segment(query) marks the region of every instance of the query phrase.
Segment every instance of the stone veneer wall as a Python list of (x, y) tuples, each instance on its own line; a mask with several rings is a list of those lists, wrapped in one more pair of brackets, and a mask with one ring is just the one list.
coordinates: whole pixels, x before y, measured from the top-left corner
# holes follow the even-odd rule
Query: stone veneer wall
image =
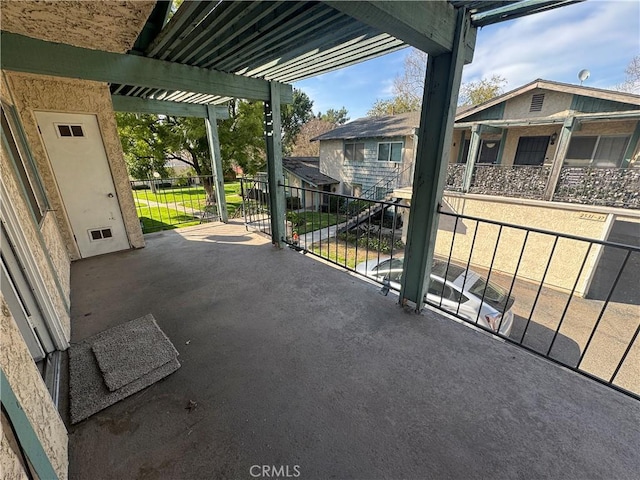
[(48, 198), (56, 216), (62, 237), (72, 260), (79, 259), (81, 255), (73, 238), (73, 233), (65, 214), (63, 202), (56, 185), (55, 178), (38, 131), (34, 111), (39, 110), (72, 113), (96, 114), (98, 121), (130, 245), (134, 248), (144, 247), (144, 240), (131, 192), (127, 171), (117, 130), (111, 98), (108, 86), (104, 83), (18, 73), (14, 72), (5, 72), (9, 85), (10, 93), (18, 111), (32, 152), (45, 187)]
[[(54, 404), (16, 324), (1, 293), (0, 295), (0, 365), (20, 405), (36, 434), (55, 471), (60, 479), (66, 479), (68, 474), (68, 436), (65, 426), (56, 409)], [(0, 452), (0, 464), (5, 468), (12, 468), (3, 473), (3, 478), (13, 478), (8, 472), (19, 470), (10, 452), (3, 436)]]

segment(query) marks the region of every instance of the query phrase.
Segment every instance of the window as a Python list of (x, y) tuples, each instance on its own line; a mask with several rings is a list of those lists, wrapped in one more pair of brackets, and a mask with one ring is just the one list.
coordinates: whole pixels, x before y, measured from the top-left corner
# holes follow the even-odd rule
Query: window
[(344, 153), (345, 161), (364, 161), (364, 143), (344, 143)]
[(18, 176), (24, 187), (28, 201), (37, 223), (40, 223), (48, 206), (43, 187), (38, 176), (29, 151), (15, 112), (12, 108), (2, 104), (1, 120), (3, 141), (4, 141), (14, 162)]
[(545, 159), (548, 146), (550, 140), (550, 136), (524, 136), (519, 138), (519, 140), (514, 161), (514, 165), (527, 165), (540, 166), (544, 164)]
[(403, 142), (385, 142), (378, 144), (378, 161), (402, 162), (402, 154)]
[(543, 93), (541, 94), (534, 94), (532, 97), (530, 108), (530, 112), (539, 112), (542, 110), (545, 94)]
[(591, 166), (603, 168), (620, 168), (630, 137), (628, 136), (575, 136), (571, 138), (564, 165), (576, 167), (584, 167)]
[(84, 137), (84, 133), (81, 125), (73, 125), (57, 124), (58, 133), (60, 137)]

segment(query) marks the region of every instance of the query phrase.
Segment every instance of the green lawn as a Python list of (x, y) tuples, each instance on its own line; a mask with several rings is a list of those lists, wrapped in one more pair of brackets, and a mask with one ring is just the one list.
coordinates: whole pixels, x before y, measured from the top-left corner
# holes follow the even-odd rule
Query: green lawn
[[(206, 205), (206, 194), (203, 186), (189, 186), (158, 189), (155, 193), (147, 189), (132, 191), (140, 220), (144, 229), (144, 233), (187, 226), (199, 224), (199, 219), (191, 215), (190, 211), (184, 211), (183, 207), (199, 211), (204, 210)], [(225, 195), (229, 217), (233, 217), (237, 211), (241, 209), (240, 182), (225, 183)], [(162, 206), (150, 206), (146, 202), (153, 202), (163, 204)]]
[(339, 215), (327, 213), (313, 212), (287, 212), (287, 220), (293, 222), (293, 229), (300, 235), (336, 224), (346, 220), (344, 215)]

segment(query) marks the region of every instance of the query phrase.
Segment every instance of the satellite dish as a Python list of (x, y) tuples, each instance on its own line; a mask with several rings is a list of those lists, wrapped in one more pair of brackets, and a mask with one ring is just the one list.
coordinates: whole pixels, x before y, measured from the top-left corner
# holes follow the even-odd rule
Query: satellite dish
[(590, 71), (586, 69), (582, 69), (578, 74), (578, 78), (580, 81), (580, 85), (582, 85), (582, 83), (590, 77)]

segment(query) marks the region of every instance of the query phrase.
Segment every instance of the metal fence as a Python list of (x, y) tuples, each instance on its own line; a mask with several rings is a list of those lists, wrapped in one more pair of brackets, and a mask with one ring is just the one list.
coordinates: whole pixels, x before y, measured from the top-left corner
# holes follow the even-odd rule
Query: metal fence
[(182, 177), (162, 179), (139, 180), (130, 182), (136, 209), (143, 233), (148, 233), (207, 222), (214, 221), (219, 218), (217, 206), (215, 199), (215, 189), (212, 176), (201, 176), (199, 177)]
[[(638, 313), (640, 294), (635, 273), (640, 265), (640, 248), (462, 215), (441, 212), (434, 265), (425, 303), (538, 355), (640, 400), (640, 320)], [(383, 291), (400, 289), (404, 252), (401, 227), (408, 217), (409, 207), (392, 202), (370, 200), (308, 189), (284, 186), (287, 199), (286, 243), (292, 248), (316, 256), (381, 284)], [(266, 182), (244, 181), (246, 226), (269, 233), (268, 192)], [(494, 308), (494, 316), (487, 318), (488, 307)], [(476, 305), (473, 315), (468, 313), (470, 305)]]

